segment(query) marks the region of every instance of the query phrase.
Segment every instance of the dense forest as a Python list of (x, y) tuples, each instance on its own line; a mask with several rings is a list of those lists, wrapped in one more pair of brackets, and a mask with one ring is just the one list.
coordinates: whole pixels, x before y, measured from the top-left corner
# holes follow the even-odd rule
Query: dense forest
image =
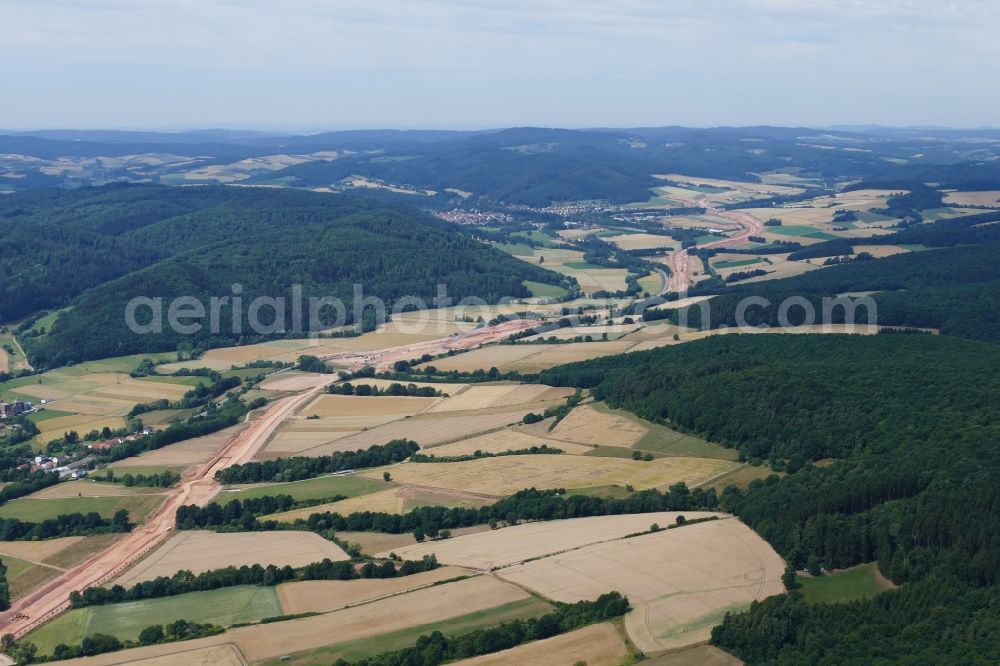
[[(702, 322), (702, 308), (708, 309), (710, 327), (737, 326), (736, 315), (741, 302), (748, 296), (764, 297), (769, 303), (765, 305), (754, 305), (745, 310), (745, 322), (752, 326), (762, 325), (777, 326), (780, 307), (784, 299), (794, 296), (808, 299), (818, 317), (823, 311), (823, 298), (848, 293), (869, 292), (877, 307), (875, 321), (880, 325), (932, 328), (940, 329), (941, 333), (994, 342), (1000, 341), (1000, 279), (996, 270), (1000, 262), (1000, 242), (980, 245), (960, 246), (896, 255), (872, 261), (853, 262), (829, 267), (798, 276), (759, 283), (727, 287), (709, 301), (689, 307), (677, 316), (686, 316), (691, 323)], [(804, 324), (805, 312), (801, 307), (792, 307), (787, 314), (790, 325)], [(871, 314), (865, 307), (856, 309), (856, 323), (868, 323)], [(833, 310), (830, 323), (843, 323), (846, 309), (838, 307)]]
[[(833, 569), (876, 560), (882, 572), (904, 588), (849, 607), (811, 607), (796, 596), (769, 600), (728, 619), (716, 633), (716, 642), (751, 662), (838, 663), (878, 653), (890, 661), (907, 657), (921, 663), (976, 657), (989, 662), (1000, 646), (981, 632), (1000, 623), (995, 603), (977, 610), (970, 600), (995, 600), (1000, 591), (1000, 485), (1000, 402), (1000, 349), (994, 345), (931, 335), (855, 336), (754, 336), (719, 336), (677, 347), (572, 364), (541, 373), (544, 383), (593, 388), (597, 397), (644, 417), (699, 434), (739, 450), (742, 458), (765, 459), (787, 475), (753, 482), (746, 491), (728, 487), (719, 499), (722, 509), (732, 511), (764, 537), (797, 569), (808, 565)], [(969, 618), (978, 629), (976, 642), (951, 641), (954, 630)], [(894, 634), (873, 630), (871, 618), (878, 616)]]
[[(175, 350), (181, 341), (203, 348), (324, 327), (320, 322), (309, 322), (309, 297), (335, 297), (345, 303), (344, 323), (360, 324), (353, 311), (354, 285), (363, 285), (363, 296), (380, 297), (391, 307), (400, 297), (413, 296), (431, 301), (442, 283), (453, 300), (474, 296), (492, 302), (504, 297), (529, 297), (524, 279), (557, 285), (563, 277), (490, 248), (451, 225), (419, 211), (357, 198), (269, 188), (174, 188), (145, 185), (118, 185), (67, 192), (57, 190), (17, 194), (0, 201), (0, 230), (18, 249), (0, 260), (0, 318), (10, 322), (46, 309), (69, 306), (45, 332), (24, 325), (20, 334), (33, 366), (46, 368), (84, 360), (134, 353)], [(208, 309), (211, 297), (242, 296), (244, 305), (234, 325), (232, 302), (221, 305), (216, 333), (204, 317), (199, 331), (181, 335), (167, 326), (166, 307), (175, 296), (192, 296)], [(163, 299), (163, 332), (135, 335), (126, 325), (125, 306), (135, 295)], [(270, 332), (253, 332), (249, 319), (249, 305), (258, 296), (285, 297), (288, 303), (277, 320), (271, 307), (264, 307), (259, 318), (266, 325), (275, 324)], [(292, 285), (302, 285), (302, 321), (295, 321)], [(335, 323), (338, 312), (329, 306), (319, 314), (326, 325)], [(152, 316), (144, 309), (136, 319), (146, 324)]]
[(402, 577), (436, 569), (439, 565), (434, 555), (428, 555), (419, 560), (404, 560), (399, 563), (389, 560), (379, 563), (369, 561), (357, 567), (351, 560), (332, 561), (327, 558), (298, 567), (255, 564), (214, 569), (195, 574), (187, 570), (181, 570), (171, 576), (160, 576), (134, 585), (128, 588), (116, 584), (110, 587), (88, 587), (81, 591), (71, 591), (69, 599), (73, 608), (135, 601), (243, 585), (272, 586), (293, 581), (379, 579)]

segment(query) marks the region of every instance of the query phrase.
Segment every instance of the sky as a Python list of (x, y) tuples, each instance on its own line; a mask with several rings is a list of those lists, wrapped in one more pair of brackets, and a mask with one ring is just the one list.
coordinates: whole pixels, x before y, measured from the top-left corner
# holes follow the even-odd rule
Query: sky
[(0, 128), (148, 128), (229, 127), (272, 129), (331, 129), (361, 127), (473, 128), (529, 125), (572, 127), (771, 125), (818, 126), (865, 124), (971, 127), (1000, 125), (1000, 0), (108, 0), (0, 0)]

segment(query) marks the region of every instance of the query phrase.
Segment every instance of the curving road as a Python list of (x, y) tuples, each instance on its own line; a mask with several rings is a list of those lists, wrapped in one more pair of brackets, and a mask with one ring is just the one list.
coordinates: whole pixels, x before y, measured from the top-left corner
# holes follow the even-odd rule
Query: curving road
[[(752, 215), (736, 210), (725, 210), (717, 208), (707, 208), (706, 215), (727, 219), (736, 223), (741, 228), (737, 233), (703, 245), (698, 245), (699, 249), (707, 249), (724, 246), (748, 244), (750, 236), (759, 235), (763, 229), (763, 223)], [(683, 293), (689, 289), (691, 282), (689, 271), (689, 253), (687, 249), (681, 249), (670, 254), (667, 261), (672, 273), (668, 291)], [(685, 203), (694, 206), (705, 206), (706, 194)]]

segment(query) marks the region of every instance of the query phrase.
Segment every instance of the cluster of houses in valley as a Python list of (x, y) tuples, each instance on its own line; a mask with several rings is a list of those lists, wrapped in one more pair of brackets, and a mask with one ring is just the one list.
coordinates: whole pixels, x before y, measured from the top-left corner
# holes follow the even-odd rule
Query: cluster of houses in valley
[(18, 416), (25, 413), (29, 413), (36, 410), (32, 402), (28, 401), (16, 400), (12, 402), (0, 401), (0, 418), (10, 418)]
[(152, 426), (144, 425), (141, 433), (135, 433), (118, 437), (114, 437), (98, 442), (88, 444), (88, 448), (94, 451), (105, 451), (110, 449), (117, 445), (138, 440), (151, 433), (155, 430)]

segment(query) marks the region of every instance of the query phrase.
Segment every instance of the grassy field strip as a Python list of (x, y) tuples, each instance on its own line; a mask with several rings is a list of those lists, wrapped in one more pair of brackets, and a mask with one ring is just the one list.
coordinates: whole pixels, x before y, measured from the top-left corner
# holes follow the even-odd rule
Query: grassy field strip
[(885, 590), (896, 587), (878, 571), (877, 564), (873, 562), (816, 577), (800, 575), (797, 578), (805, 598), (809, 603), (844, 603), (873, 596)]
[(37, 644), (41, 653), (48, 654), (60, 642), (68, 644), (79, 643), (84, 637), (98, 633), (114, 635), (121, 639), (136, 639), (143, 628), (153, 624), (165, 624), (178, 619), (185, 619), (196, 622), (206, 622), (226, 626), (236, 623), (249, 622), (282, 614), (282, 608), (274, 587), (238, 586), (233, 587), (161, 598), (91, 607), (71, 610), (30, 634), (29, 640)]
[(39, 522), (65, 514), (96, 512), (105, 518), (110, 518), (120, 509), (128, 510), (131, 521), (138, 524), (164, 500), (165, 495), (153, 493), (133, 494), (135, 495), (58, 498), (35, 498), (29, 497), (13, 500), (0, 507), (0, 518), (14, 518), (27, 522)]

